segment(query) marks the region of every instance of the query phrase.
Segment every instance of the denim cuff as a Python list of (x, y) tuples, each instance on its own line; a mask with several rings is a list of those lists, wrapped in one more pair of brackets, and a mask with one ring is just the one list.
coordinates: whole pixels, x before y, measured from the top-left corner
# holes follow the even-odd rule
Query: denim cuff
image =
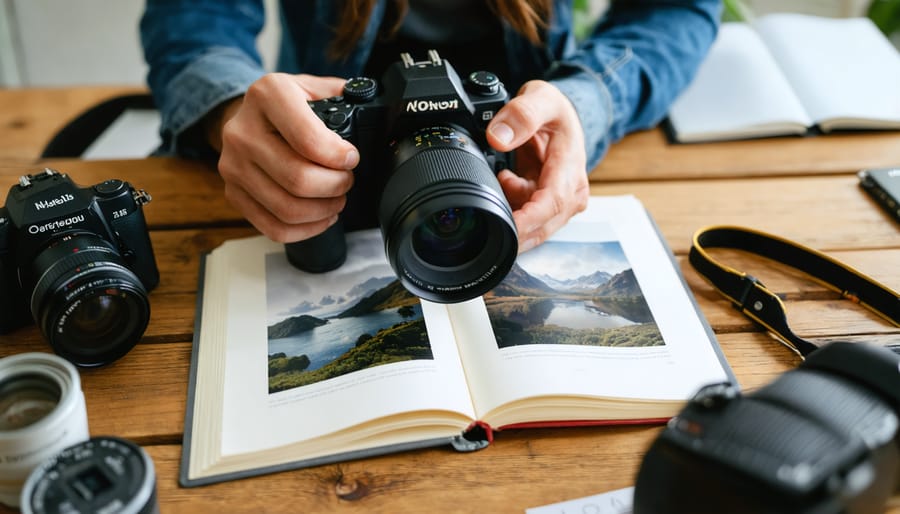
[(265, 73), (258, 63), (240, 51), (225, 47), (212, 47), (189, 64), (167, 84), (164, 95), (160, 98), (161, 126), (160, 131), (163, 143), (158, 153), (191, 157), (207, 156), (210, 150), (206, 143), (184, 137), (187, 130), (193, 126), (218, 105), (225, 101), (245, 93), (249, 86)]
[(588, 173), (594, 169), (605, 154), (610, 144), (610, 128), (613, 122), (614, 110), (612, 96), (609, 89), (600, 76), (588, 68), (577, 63), (567, 63), (557, 62), (551, 67), (546, 76), (548, 81), (558, 88), (572, 103), (580, 119), (584, 135)]

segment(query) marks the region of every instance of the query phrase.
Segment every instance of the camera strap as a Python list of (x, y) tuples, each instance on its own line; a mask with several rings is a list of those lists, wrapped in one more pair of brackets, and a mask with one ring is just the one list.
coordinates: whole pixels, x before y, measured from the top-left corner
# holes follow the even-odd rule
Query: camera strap
[[(900, 294), (849, 266), (825, 254), (786, 239), (749, 228), (722, 225), (703, 228), (695, 232), (689, 255), (689, 262), (715, 289), (732, 302), (733, 306), (804, 357), (819, 347), (815, 344), (794, 334), (789, 327), (783, 302), (776, 294), (768, 289), (755, 277), (722, 264), (711, 258), (706, 249), (711, 248), (728, 248), (749, 252), (792, 267), (807, 274), (826, 287), (839, 293), (845, 298), (859, 304), (877, 314), (900, 328)], [(900, 345), (888, 345), (893, 352), (900, 353)]]

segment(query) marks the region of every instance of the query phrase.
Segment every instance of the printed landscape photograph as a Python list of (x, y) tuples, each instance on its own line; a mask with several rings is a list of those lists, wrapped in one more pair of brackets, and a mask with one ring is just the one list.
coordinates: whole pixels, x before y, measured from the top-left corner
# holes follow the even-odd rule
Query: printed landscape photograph
[[(574, 345), (605, 347), (644, 347), (665, 345), (664, 341), (621, 245), (616, 239), (608, 242), (575, 242), (549, 241), (534, 249), (519, 255), (516, 263), (504, 281), (484, 298), (499, 348), (533, 344)], [(612, 232), (610, 227), (603, 225), (591, 230)]]
[(293, 267), (282, 252), (266, 255), (266, 294), (268, 321), (268, 378), (270, 394), (318, 382), (381, 365), (417, 359), (433, 359), (419, 300), (402, 287), (385, 259), (379, 234), (362, 232), (348, 235), (348, 260), (335, 271), (322, 274), (305, 273)]

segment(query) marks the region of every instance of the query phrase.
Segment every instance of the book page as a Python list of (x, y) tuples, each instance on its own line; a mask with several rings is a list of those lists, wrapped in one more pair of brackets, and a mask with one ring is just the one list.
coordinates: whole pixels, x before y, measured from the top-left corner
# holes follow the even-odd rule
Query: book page
[[(494, 426), (531, 421), (549, 421), (541, 416), (552, 412), (584, 415), (557, 419), (623, 419), (634, 405), (662, 402), (667, 408), (635, 412), (656, 413), (657, 417), (674, 414), (678, 404), (692, 396), (703, 385), (729, 379), (716, 351), (716, 345), (646, 211), (633, 196), (591, 198), (588, 209), (575, 217), (546, 243), (521, 255), (504, 282), (483, 299), (452, 306), (450, 312), (478, 414)], [(594, 404), (584, 411), (574, 402), (572, 411), (565, 411), (566, 402), (578, 397), (616, 400), (624, 405), (622, 412), (605, 413)], [(499, 407), (534, 397), (548, 398), (548, 408), (533, 418), (527, 402), (503, 417), (491, 413)]]
[(756, 20), (755, 27), (767, 44), (800, 97), (807, 111), (826, 130), (833, 128), (900, 128), (900, 54), (868, 18), (851, 18), (835, 19), (796, 14), (770, 14)]
[(752, 28), (744, 23), (731, 22), (722, 24), (718, 36), (692, 82), (673, 104), (669, 113), (669, 120), (680, 142), (690, 142), (762, 136), (804, 133), (812, 122), (793, 89), (778, 67), (769, 51)]
[[(371, 421), (408, 412), (455, 412), (443, 434), (457, 434), (468, 425), (473, 413), (445, 310), (439, 306), (422, 305), (399, 285), (385, 258), (379, 231), (348, 233), (348, 261), (334, 272), (311, 275), (288, 264), (283, 247), (262, 237), (230, 241), (213, 252), (211, 266), (216, 266), (217, 253), (223, 253), (225, 266), (216, 282), (225, 290), (219, 300), (228, 302), (222, 333), (225, 364), (223, 385), (221, 454), (225, 457), (284, 446), (337, 432)], [(284, 455), (285, 460), (297, 460), (297, 456)], [(429, 316), (427, 330), (422, 315)]]

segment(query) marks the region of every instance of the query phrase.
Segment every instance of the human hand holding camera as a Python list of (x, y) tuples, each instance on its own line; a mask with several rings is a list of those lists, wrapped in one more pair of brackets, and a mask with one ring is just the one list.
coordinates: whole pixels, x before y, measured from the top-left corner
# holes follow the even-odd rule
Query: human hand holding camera
[(539, 245), (560, 228), (575, 214), (585, 209), (590, 195), (582, 128), (574, 106), (556, 87), (547, 82), (536, 80), (526, 83), (509, 103), (499, 111), (488, 127), (488, 142), (499, 151), (516, 151), (517, 171), (503, 170), (498, 175), (498, 179), (511, 206), (518, 231), (520, 253)]
[(225, 196), (257, 229), (273, 240), (283, 242), (303, 240), (320, 233), (335, 222), (345, 203), (345, 195), (353, 183), (352, 169), (358, 164), (359, 155), (354, 146), (326, 127), (308, 107), (307, 102), (339, 95), (345, 81), (339, 78), (273, 73), (264, 76), (251, 86), (244, 96), (223, 105), (208, 125), (209, 142), (221, 152), (218, 168), (225, 183)]
[[(340, 95), (344, 79), (304, 75), (268, 74), (252, 85), (245, 96), (225, 104), (210, 125), (210, 142), (221, 151), (219, 170), (225, 182), (225, 196), (261, 232), (276, 241), (285, 242), (303, 240), (320, 233), (335, 222), (346, 201), (344, 196), (354, 182), (351, 171), (359, 161), (359, 155), (350, 143), (325, 126), (319, 118), (307, 108), (307, 101)], [(572, 103), (557, 89), (545, 81), (530, 81), (520, 90), (519, 95), (498, 112), (488, 131), (489, 143), (499, 151), (517, 151), (518, 171), (504, 170), (497, 176), (513, 210), (522, 252), (540, 244), (586, 206), (589, 193), (582, 129)]]

